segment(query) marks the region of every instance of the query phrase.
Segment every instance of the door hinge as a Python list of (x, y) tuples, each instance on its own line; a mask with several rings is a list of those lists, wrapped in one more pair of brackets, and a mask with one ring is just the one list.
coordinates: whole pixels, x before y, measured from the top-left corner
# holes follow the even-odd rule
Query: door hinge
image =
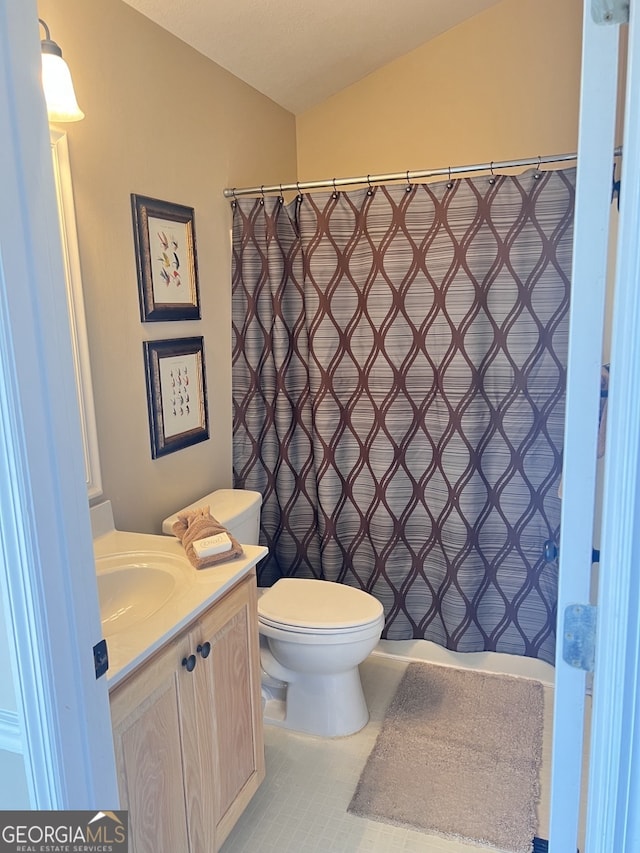
[(596, 621), (596, 606), (581, 604), (573, 604), (566, 608), (564, 614), (563, 637), (563, 659), (570, 666), (590, 672), (594, 671), (595, 653)]
[(95, 677), (98, 679), (107, 672), (109, 664), (108, 659), (108, 650), (106, 640), (103, 639), (93, 647), (93, 651), (95, 671)]
[(629, 22), (630, 6), (630, 0), (591, 0), (591, 10), (592, 18), (596, 24), (618, 24)]

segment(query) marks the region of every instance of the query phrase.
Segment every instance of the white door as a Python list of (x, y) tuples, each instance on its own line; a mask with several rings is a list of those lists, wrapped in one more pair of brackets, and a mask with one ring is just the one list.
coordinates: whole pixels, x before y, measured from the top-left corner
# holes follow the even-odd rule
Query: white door
[(48, 128), (40, 80), (40, 45), (35, 0), (0, 0), (0, 293), (0, 603), (4, 612), (31, 807), (39, 809), (114, 809), (118, 803), (106, 679), (96, 680), (93, 647), (101, 640), (100, 623), (78, 409)]
[[(618, 26), (593, 21), (592, 8), (613, 17), (622, 9), (622, 3), (585, 0), (581, 109), (570, 347), (566, 420), (554, 724), (550, 853), (572, 853), (577, 848), (584, 728), (585, 671), (562, 659), (587, 664), (588, 642), (580, 642), (580, 626), (588, 612), (593, 524), (603, 311), (618, 66)], [(634, 521), (638, 531), (638, 445), (640, 433), (640, 349), (640, 279), (638, 275), (638, 195), (640, 88), (633, 62), (640, 62), (640, 44), (632, 7), (619, 236), (617, 250), (605, 475), (599, 576), (593, 718), (590, 755), (586, 853), (636, 853), (640, 846), (637, 831), (630, 829), (629, 817), (638, 820), (631, 801), (639, 772), (629, 760), (637, 674), (638, 634), (638, 585), (633, 571)], [(566, 627), (565, 611), (572, 613), (574, 625)]]
[(586, 853), (636, 853), (640, 848), (640, 705), (638, 696), (640, 647), (640, 154), (640, 11), (637, 0), (632, 0), (630, 14), (624, 140), (624, 154), (612, 340), (612, 371), (609, 401), (600, 578), (589, 782)]

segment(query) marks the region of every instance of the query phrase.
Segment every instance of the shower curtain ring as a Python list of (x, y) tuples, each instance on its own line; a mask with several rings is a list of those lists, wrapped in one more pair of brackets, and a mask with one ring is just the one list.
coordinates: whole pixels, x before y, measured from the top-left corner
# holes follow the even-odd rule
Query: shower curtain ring
[(495, 161), (491, 161), (490, 166), (491, 176), (489, 180), (489, 185), (494, 185), (495, 183), (495, 176), (493, 168), (493, 162)]
[(280, 188), (280, 190), (279, 203), (282, 204), (284, 203), (283, 190), (281, 182), (279, 186)]
[(367, 175), (367, 179), (368, 187), (367, 194), (368, 196), (372, 196), (373, 192), (373, 190), (370, 179), (370, 175)]
[(450, 189), (453, 187), (453, 183), (451, 177), (451, 168), (449, 165), (448, 170), (448, 179), (447, 188)]
[(260, 190), (262, 197), (260, 203), (262, 205), (264, 205), (265, 201), (264, 186), (263, 184), (260, 189)]
[(332, 182), (333, 184), (333, 192), (332, 197), (334, 200), (338, 198), (338, 193), (336, 187), (336, 178), (334, 177)]
[(534, 173), (534, 179), (537, 180), (541, 177), (540, 169), (541, 163), (541, 158), (539, 154), (538, 156), (538, 162), (536, 167), (536, 171)]

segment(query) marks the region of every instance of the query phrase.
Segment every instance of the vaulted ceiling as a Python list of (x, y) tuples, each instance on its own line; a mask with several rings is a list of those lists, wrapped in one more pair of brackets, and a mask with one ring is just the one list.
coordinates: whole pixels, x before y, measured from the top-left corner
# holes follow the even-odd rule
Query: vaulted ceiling
[(494, 0), (377, 0), (124, 0), (132, 7), (291, 112), (299, 114), (386, 64), (498, 2)]

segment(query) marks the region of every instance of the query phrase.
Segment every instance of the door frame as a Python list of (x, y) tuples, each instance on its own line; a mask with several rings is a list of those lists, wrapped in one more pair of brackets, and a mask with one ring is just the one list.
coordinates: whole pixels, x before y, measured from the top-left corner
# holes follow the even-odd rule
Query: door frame
[[(619, 225), (615, 256), (615, 275), (600, 548), (592, 717), (588, 745), (587, 800), (585, 853), (636, 853), (640, 846), (640, 708), (638, 703), (640, 646), (640, 374), (640, 84), (640, 25), (637, 2), (630, 2)], [(562, 547), (558, 609), (558, 633), (553, 750), (551, 853), (563, 853), (575, 849), (580, 784), (585, 680), (583, 672), (562, 661), (564, 606), (589, 603), (590, 555), (592, 529), (592, 475), (590, 459), (595, 461), (597, 387), (593, 356), (600, 353), (601, 333), (592, 324), (599, 320), (600, 289), (587, 287), (584, 295), (589, 311), (581, 303), (582, 323), (571, 331), (581, 337), (573, 372), (569, 366), (566, 437), (572, 464), (565, 463)], [(586, 186), (584, 218), (600, 221), (599, 234), (586, 228), (574, 243), (574, 261), (583, 272), (574, 279), (574, 288), (585, 287), (600, 275), (607, 244), (603, 215), (611, 194), (611, 160), (602, 146), (615, 126), (613, 72), (618, 70), (617, 53), (618, 26), (592, 23), (590, 0), (584, 0), (585, 30), (581, 92), (581, 137), (579, 166), (593, 168), (598, 177), (601, 195), (593, 197), (594, 186)], [(577, 447), (583, 447), (583, 459), (574, 455)], [(570, 394), (580, 399), (572, 409)], [(590, 257), (594, 266), (584, 266)]]
[[(565, 612), (586, 614), (591, 600), (591, 574), (596, 496), (598, 429), (611, 218), (611, 175), (615, 143), (619, 50), (619, 26), (597, 24), (592, 17), (591, 0), (584, 1), (578, 149), (564, 436), (561, 523), (558, 587), (550, 821), (549, 840), (551, 853), (565, 853), (576, 849), (579, 835), (585, 729), (586, 670), (564, 660)], [(580, 657), (581, 646), (572, 647), (572, 657)]]
[(608, 405), (598, 606), (587, 820), (587, 853), (635, 853), (640, 847), (640, 706), (639, 702), (640, 616), (640, 57), (640, 18), (637, 0), (630, 4), (622, 177), (612, 333), (611, 368)]
[(93, 647), (102, 639), (82, 445), (48, 124), (40, 80), (40, 49), (36, 0), (0, 0), (0, 184), (3, 189), (0, 204), (0, 590), (6, 617), (8, 641), (30, 804), (33, 809), (117, 809), (117, 789), (106, 678), (96, 680)]

